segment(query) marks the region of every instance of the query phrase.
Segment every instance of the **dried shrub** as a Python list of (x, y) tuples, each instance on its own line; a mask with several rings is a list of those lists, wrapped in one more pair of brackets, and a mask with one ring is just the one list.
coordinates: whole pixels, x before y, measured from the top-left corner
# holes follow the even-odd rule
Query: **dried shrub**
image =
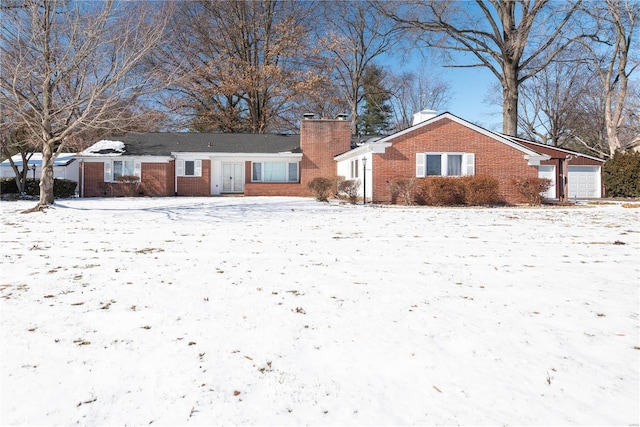
[(357, 202), (359, 189), (361, 184), (360, 185), (360, 180), (340, 180), (338, 183), (338, 192), (346, 195), (348, 199), (351, 204), (355, 204)]
[(119, 183), (124, 185), (123, 192), (124, 195), (129, 197), (136, 196), (138, 192), (138, 189), (140, 185), (140, 177), (133, 175), (125, 175), (117, 178), (117, 180)]
[(398, 179), (389, 183), (390, 188), (392, 197), (392, 202), (394, 204), (399, 202), (404, 205), (412, 205), (414, 200), (416, 185), (416, 179)]
[(466, 205), (477, 206), (481, 206), (494, 205), (502, 203), (502, 199), (499, 193), (499, 182), (495, 177), (479, 175), (477, 176), (469, 176), (459, 179), (463, 182), (464, 188), (464, 202)]
[(464, 204), (465, 196), (464, 182), (458, 178), (442, 177), (427, 177), (419, 180), (416, 191), (416, 199), (418, 203), (433, 206), (443, 206), (460, 205)]
[(529, 204), (536, 206), (541, 204), (544, 198), (542, 194), (550, 188), (552, 183), (550, 179), (544, 178), (531, 177), (529, 178), (516, 178), (511, 181), (518, 192), (518, 193), (524, 197)]
[(316, 200), (324, 202), (328, 201), (328, 198), (335, 193), (335, 184), (336, 180), (333, 178), (321, 177), (317, 177), (307, 183), (307, 187), (315, 196)]
[(416, 201), (420, 204), (435, 206), (444, 206), (467, 205), (478, 206), (499, 204), (503, 203), (502, 198), (499, 193), (499, 184), (496, 178), (489, 176), (468, 176), (466, 177), (429, 177), (418, 180), (416, 191)]

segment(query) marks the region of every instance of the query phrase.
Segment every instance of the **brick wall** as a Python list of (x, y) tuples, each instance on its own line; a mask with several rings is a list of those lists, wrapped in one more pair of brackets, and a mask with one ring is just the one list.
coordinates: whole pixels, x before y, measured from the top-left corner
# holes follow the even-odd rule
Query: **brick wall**
[(245, 182), (244, 195), (247, 196), (310, 196), (312, 195), (307, 188), (299, 183), (273, 183), (251, 182)]
[[(81, 194), (84, 194), (84, 197), (102, 197), (110, 195), (107, 187), (104, 182), (104, 167), (103, 163), (92, 163), (84, 162), (80, 170), (80, 180), (81, 186), (84, 181), (84, 190), (81, 189)], [(84, 170), (84, 180), (82, 176), (83, 168)]]
[(138, 192), (145, 196), (174, 196), (174, 174), (175, 162), (171, 161), (170, 163), (141, 163), (141, 173), (142, 175), (141, 184)]
[(524, 201), (515, 189), (511, 182), (514, 177), (537, 177), (538, 172), (536, 168), (528, 165), (523, 152), (495, 140), (449, 119), (442, 119), (431, 124), (420, 128), (394, 139), (392, 146), (386, 149), (385, 154), (373, 154), (374, 173), (373, 182), (373, 198), (375, 202), (391, 202), (389, 183), (395, 179), (415, 177), (416, 169), (416, 154), (422, 152), (466, 152), (475, 154), (475, 175), (489, 175), (498, 179), (501, 196), (509, 203), (518, 203)]
[(301, 147), (303, 154), (300, 170), (300, 176), (301, 186), (305, 189), (308, 182), (317, 177), (336, 177), (336, 162), (332, 159), (337, 155), (349, 151), (351, 138), (350, 123), (345, 120), (321, 119), (306, 119), (301, 121), (300, 140)]
[(200, 177), (177, 177), (177, 195), (182, 196), (211, 196), (211, 160), (202, 160), (202, 173)]

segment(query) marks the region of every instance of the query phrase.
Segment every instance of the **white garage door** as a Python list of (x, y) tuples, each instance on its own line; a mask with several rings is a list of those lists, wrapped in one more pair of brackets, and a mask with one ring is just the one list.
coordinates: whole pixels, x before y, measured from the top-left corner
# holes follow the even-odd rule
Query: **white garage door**
[(600, 166), (598, 166), (568, 166), (568, 176), (569, 198), (601, 198)]

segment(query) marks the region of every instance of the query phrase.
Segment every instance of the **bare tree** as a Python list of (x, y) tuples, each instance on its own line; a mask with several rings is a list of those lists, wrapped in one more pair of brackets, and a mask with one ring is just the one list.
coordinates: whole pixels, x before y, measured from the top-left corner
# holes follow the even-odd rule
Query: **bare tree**
[(519, 116), (518, 120), (520, 132), (525, 138), (546, 144), (560, 147), (570, 142), (576, 126), (585, 112), (586, 104), (591, 87), (595, 84), (594, 76), (581, 58), (582, 54), (574, 49), (563, 52), (550, 64), (544, 69), (521, 85), (519, 99)]
[(459, 67), (487, 67), (501, 83), (503, 111), (503, 133), (516, 136), (518, 121), (518, 91), (521, 84), (542, 70), (569, 44), (571, 40), (560, 41), (567, 26), (582, 0), (575, 0), (571, 2), (551, 2), (547, 0), (479, 0), (472, 2), (454, 2), (435, 0), (409, 0), (396, 2), (377, 1), (376, 8), (404, 28), (414, 30), (426, 45), (443, 50), (448, 53), (461, 52), (469, 54), (477, 60)]
[(54, 202), (53, 189), (53, 162), (73, 137), (86, 130), (121, 127), (126, 120), (127, 110), (121, 109), (122, 105), (143, 95), (152, 78), (149, 70), (140, 69), (141, 62), (162, 37), (164, 21), (157, 17), (167, 11), (159, 10), (158, 4), (120, 2), (112, 0), (98, 3), (76, 2), (61, 0), (26, 0), (17, 8), (4, 10), (0, 31), (2, 71), (0, 78), (0, 107), (18, 115), (18, 122), (42, 151), (42, 173), (40, 183), (40, 200), (34, 210), (44, 208)]
[(352, 1), (322, 1), (326, 26), (320, 38), (321, 45), (329, 53), (334, 65), (335, 81), (339, 82), (339, 86), (350, 108), (352, 134), (356, 135), (359, 110), (364, 98), (363, 88), (365, 71), (373, 62), (377, 58), (384, 54), (388, 54), (401, 40), (399, 31), (373, 8), (370, 1), (356, 0)]
[(171, 26), (171, 41), (155, 54), (158, 64), (178, 69), (175, 82), (171, 85), (163, 102), (168, 109), (186, 118), (191, 129), (262, 133), (293, 126), (291, 122), (303, 94), (317, 91), (322, 81), (321, 75), (314, 70), (318, 54), (311, 46), (312, 4), (290, 0), (232, 0), (228, 1), (197, 1), (180, 3)]
[(397, 75), (390, 73), (389, 80), (389, 85), (393, 96), (392, 101), (395, 120), (394, 131), (402, 130), (411, 126), (413, 118), (413, 114), (425, 108), (439, 110), (445, 107), (447, 103), (451, 100), (453, 95), (450, 83), (440, 79), (432, 73), (405, 72)]
[(618, 150), (624, 150), (632, 143), (633, 139), (626, 141), (620, 138), (620, 131), (626, 119), (625, 109), (630, 75), (640, 67), (640, 60), (638, 56), (638, 43), (633, 34), (640, 19), (640, 3), (630, 0), (607, 0), (603, 3), (590, 4), (585, 10), (595, 20), (596, 28), (594, 32), (585, 37), (582, 44), (585, 50), (589, 52), (593, 66), (603, 88), (604, 106), (604, 114), (609, 152), (611, 156)]

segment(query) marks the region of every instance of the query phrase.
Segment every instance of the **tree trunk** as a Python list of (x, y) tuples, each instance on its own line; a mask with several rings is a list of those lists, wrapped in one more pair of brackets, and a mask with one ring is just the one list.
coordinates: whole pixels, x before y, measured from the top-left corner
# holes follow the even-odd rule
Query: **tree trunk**
[(510, 136), (517, 136), (518, 114), (518, 78), (517, 65), (514, 63), (505, 63), (504, 68), (504, 72), (502, 85), (503, 89), (503, 133)]
[(44, 208), (45, 207), (54, 204), (54, 195), (53, 188), (54, 184), (53, 163), (54, 158), (52, 148), (53, 144), (48, 142), (43, 143), (42, 158), (42, 168), (40, 181), (39, 185), (40, 189), (40, 193), (38, 207)]

